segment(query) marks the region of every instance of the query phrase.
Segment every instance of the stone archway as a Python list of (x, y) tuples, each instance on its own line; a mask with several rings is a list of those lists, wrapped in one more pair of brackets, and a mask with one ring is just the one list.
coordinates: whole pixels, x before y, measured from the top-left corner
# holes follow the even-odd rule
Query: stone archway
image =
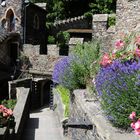
[(6, 20), (7, 28), (6, 26), (7, 31), (9, 31), (10, 32), (15, 30), (15, 18), (14, 13), (12, 9), (9, 9), (6, 13)]

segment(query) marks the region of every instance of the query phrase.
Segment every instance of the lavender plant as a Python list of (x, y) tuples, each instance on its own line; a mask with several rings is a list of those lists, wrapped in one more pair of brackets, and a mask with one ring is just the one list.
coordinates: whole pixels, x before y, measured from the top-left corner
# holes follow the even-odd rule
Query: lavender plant
[(113, 124), (114, 125), (118, 127), (124, 128), (126, 129), (130, 125), (130, 121), (128, 117), (127, 116), (131, 113), (129, 112), (135, 111), (140, 113), (140, 95), (139, 97), (140, 91), (140, 72), (139, 74), (140, 66), (140, 61), (133, 60), (129, 61), (123, 62), (120, 60), (114, 60), (110, 66), (104, 67), (101, 68), (96, 78), (95, 82), (99, 97), (101, 97), (101, 103), (102, 107), (105, 111), (105, 112), (108, 117), (108, 118)]
[(54, 83), (60, 83), (60, 76), (63, 75), (64, 72), (67, 67), (69, 67), (70, 63), (70, 60), (68, 56), (65, 57), (58, 61), (54, 67), (53, 74), (52, 75), (52, 79)]
[[(55, 66), (53, 73), (53, 81), (60, 84), (69, 89), (72, 90), (80, 88), (86, 88), (87, 81), (89, 80), (91, 75), (89, 74), (93, 73), (91, 74), (98, 72), (95, 70), (97, 67), (95, 66), (100, 64), (98, 63), (97, 63), (91, 66), (92, 63), (99, 58), (99, 52), (100, 46), (98, 42), (90, 42), (92, 43), (77, 44), (77, 45), (72, 52), (71, 55), (59, 61)], [(93, 68), (94, 65), (94, 69)]]

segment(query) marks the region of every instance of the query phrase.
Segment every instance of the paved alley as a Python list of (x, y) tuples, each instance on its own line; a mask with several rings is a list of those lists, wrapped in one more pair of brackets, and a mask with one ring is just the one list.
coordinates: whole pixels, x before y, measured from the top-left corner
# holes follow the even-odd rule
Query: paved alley
[(64, 140), (63, 138), (62, 129), (57, 117), (55, 113), (56, 112), (54, 112), (48, 108), (44, 108), (39, 110), (32, 112), (34, 113), (30, 113), (30, 118), (27, 122), (27, 124), (22, 137), (22, 140)]

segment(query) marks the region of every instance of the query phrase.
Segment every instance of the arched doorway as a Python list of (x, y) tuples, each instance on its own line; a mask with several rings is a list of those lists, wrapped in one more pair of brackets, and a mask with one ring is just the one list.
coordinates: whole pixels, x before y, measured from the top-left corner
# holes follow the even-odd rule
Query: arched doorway
[(9, 9), (6, 14), (7, 27), (7, 31), (9, 31), (10, 32), (15, 30), (15, 20), (14, 13), (12, 9)]

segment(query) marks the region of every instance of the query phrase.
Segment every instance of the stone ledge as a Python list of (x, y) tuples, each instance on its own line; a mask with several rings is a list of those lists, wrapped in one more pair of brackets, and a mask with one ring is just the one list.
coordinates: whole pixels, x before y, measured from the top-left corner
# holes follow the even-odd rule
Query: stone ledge
[(27, 88), (22, 87), (18, 88), (18, 99), (15, 107), (13, 111), (13, 112), (15, 119), (16, 124), (15, 127), (15, 138), (16, 140), (20, 140), (22, 132), (23, 132), (25, 122), (26, 122), (29, 117), (29, 103), (30, 105), (29, 95), (30, 89), (28, 88)]
[(101, 22), (102, 21), (103, 22), (108, 20), (108, 14), (97, 14), (93, 15), (93, 22)]
[(85, 100), (84, 96), (86, 92), (86, 90), (75, 90), (74, 92), (75, 98), (75, 102), (78, 104), (80, 104), (81, 110), (85, 113), (86, 113), (89, 118), (93, 123), (93, 125), (95, 125), (97, 133), (98, 133), (100, 139), (105, 140), (139, 140), (139, 137), (135, 135), (132, 133), (126, 133), (118, 129), (117, 129), (110, 124), (109, 121), (107, 121), (103, 115), (102, 111), (101, 110), (98, 102), (86, 102), (86, 98)]

